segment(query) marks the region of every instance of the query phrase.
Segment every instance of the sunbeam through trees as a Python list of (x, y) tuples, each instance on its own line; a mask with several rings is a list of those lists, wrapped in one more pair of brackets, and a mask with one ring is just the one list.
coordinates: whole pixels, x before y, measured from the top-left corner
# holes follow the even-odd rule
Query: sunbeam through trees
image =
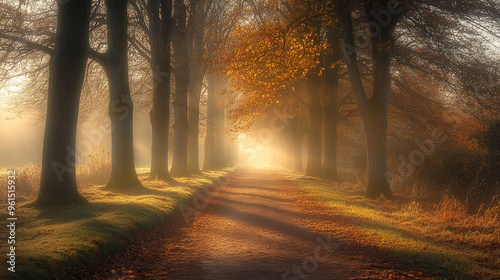
[(0, 183), (0, 218), (3, 222), (0, 279), (500, 279), (500, 1), (366, 0), (0, 0)]

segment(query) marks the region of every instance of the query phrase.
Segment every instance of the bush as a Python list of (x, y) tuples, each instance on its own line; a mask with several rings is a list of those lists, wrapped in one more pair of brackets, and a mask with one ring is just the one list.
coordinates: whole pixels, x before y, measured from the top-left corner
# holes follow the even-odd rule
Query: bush
[(481, 146), (487, 150), (487, 154), (475, 177), (475, 179), (467, 193), (467, 209), (469, 213), (479, 212), (483, 213), (496, 205), (493, 205), (495, 201), (494, 198), (500, 195), (500, 119), (490, 122), (486, 131), (481, 134), (479, 138)]
[[(417, 166), (411, 165), (414, 171), (408, 177), (403, 177), (392, 186), (403, 195), (411, 196), (415, 199), (429, 199), (437, 203), (446, 194), (451, 195), (463, 202), (466, 200), (466, 195), (468, 190), (476, 178), (476, 172), (480, 169), (481, 165), (484, 160), (484, 155), (474, 150), (463, 147), (455, 142), (449, 142), (447, 143), (437, 144), (433, 153), (429, 155), (425, 155), (425, 159), (421, 165)], [(390, 171), (397, 173), (401, 165), (401, 157), (408, 160), (412, 150), (408, 149), (393, 152), (394, 156), (390, 158), (389, 165)]]
[[(487, 130), (479, 134), (478, 141), (480, 146), (474, 145), (467, 146), (451, 139), (441, 144), (436, 144), (432, 153), (426, 154), (423, 162), (418, 166), (412, 166), (413, 172), (408, 176), (401, 178), (393, 185), (398, 192), (405, 196), (411, 196), (415, 199), (429, 199), (435, 202), (441, 201), (445, 195), (450, 195), (465, 205), (469, 214), (483, 214), (489, 209), (496, 206), (493, 198), (500, 195), (500, 120), (489, 123)], [(401, 160), (407, 160), (406, 164), (409, 165), (409, 155), (418, 149), (411, 139), (406, 139), (397, 145), (393, 145), (389, 155), (389, 166), (391, 171), (397, 173), (401, 165)]]

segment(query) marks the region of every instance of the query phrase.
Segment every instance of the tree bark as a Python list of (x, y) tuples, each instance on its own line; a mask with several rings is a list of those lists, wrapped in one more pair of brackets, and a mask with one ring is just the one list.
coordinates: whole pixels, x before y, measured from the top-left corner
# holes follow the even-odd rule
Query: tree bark
[(80, 96), (86, 68), (89, 34), (89, 25), (91, 4), (91, 0), (80, 0), (58, 5), (58, 21), (55, 50), (50, 62), (50, 70), (47, 115), (43, 148), (42, 169), (40, 191), (37, 199), (34, 204), (39, 207), (56, 206), (84, 203), (88, 201), (78, 193), (76, 178), (76, 134)]
[[(170, 39), (172, 4), (172, 0), (150, 0), (149, 5), (150, 30), (151, 34), (150, 42), (151, 48), (151, 65), (153, 72), (153, 107), (150, 113), (150, 119), (152, 127), (152, 149), (150, 177), (165, 180), (170, 179), (168, 167), (168, 148), (169, 132), (170, 110), (170, 76), (171, 72), (170, 53)], [(162, 15), (161, 20), (159, 16), (160, 10)]]
[(331, 27), (327, 33), (327, 40), (330, 46), (330, 53), (327, 53), (324, 77), (325, 77), (325, 89), (326, 97), (324, 105), (324, 120), (323, 124), (324, 136), (324, 148), (323, 171), (323, 178), (334, 181), (338, 180), (337, 159), (337, 142), (338, 134), (337, 130), (338, 106), (338, 87), (339, 83), (338, 68), (336, 67), (332, 69), (332, 65), (338, 60), (338, 42)]
[[(392, 14), (389, 23), (379, 26), (380, 31), (371, 38), (372, 46), (373, 75), (374, 79), (373, 93), (371, 98), (367, 97), (358, 66), (355, 48), (354, 31), (351, 13), (348, 2), (344, 0), (337, 0), (336, 5), (338, 15), (343, 28), (344, 36), (344, 50), (353, 93), (355, 98), (356, 104), (365, 126), (368, 160), (368, 182), (366, 192), (366, 196), (370, 198), (376, 198), (383, 194), (388, 199), (394, 198), (387, 177), (388, 172), (387, 167), (386, 142), (387, 134), (387, 116), (391, 87), (391, 78), (390, 67), (391, 57), (389, 48), (392, 43), (393, 31), (402, 13)], [(365, 8), (369, 20), (375, 21), (372, 15), (382, 9), (388, 10), (389, 0), (382, 1), (365, 1)]]
[(302, 137), (296, 137), (294, 144), (294, 171), (298, 172), (302, 172), (303, 170), (303, 165), (302, 160), (303, 162), (302, 149)]
[(195, 174), (201, 173), (199, 165), (199, 122), (200, 118), (199, 113), (201, 93), (202, 87), (202, 83), (198, 81), (194, 81), (190, 92), (189, 107), (189, 119), (190, 127), (189, 125), (188, 156), (188, 166), (190, 173)]
[(205, 45), (204, 34), (208, 7), (211, 5), (211, 1), (203, 3), (194, 0), (191, 4), (191, 8), (194, 12), (193, 18), (190, 22), (190, 26), (188, 26), (190, 41), (189, 45), (191, 50), (189, 55), (191, 82), (189, 90), (189, 121), (190, 125), (189, 129), (188, 154), (188, 168), (191, 173), (201, 173), (199, 159), (199, 130), (200, 108), (200, 100), (206, 68), (203, 64), (201, 59), (203, 58)]
[(106, 0), (106, 4), (108, 16), (108, 47), (107, 56), (108, 64), (107, 73), (109, 82), (110, 98), (109, 116), (110, 116), (112, 128), (112, 167), (111, 176), (106, 187), (112, 189), (119, 189), (142, 188), (142, 184), (139, 180), (135, 169), (133, 139), (133, 105), (129, 89), (128, 66), (127, 29), (128, 22), (127, 13), (127, 1), (117, 0)]
[(304, 136), (304, 130), (302, 122), (297, 115), (289, 119), (286, 128), (286, 136), (285, 134), (287, 145), (287, 167), (294, 170), (298, 172), (302, 172), (302, 139)]
[(205, 141), (204, 146), (204, 153), (205, 151), (203, 169), (206, 170), (211, 170), (216, 168), (215, 158), (216, 154), (215, 147), (215, 132), (216, 98), (216, 94), (215, 77), (209, 74), (207, 77), (208, 90), (207, 103), (207, 129)]
[(293, 157), (293, 167), (294, 171), (299, 172), (303, 172), (303, 168), (302, 159), (303, 161), (302, 152), (302, 141), (304, 134), (303, 122), (298, 118), (300, 117), (296, 116), (291, 119), (289, 124), (290, 130), (290, 139)]
[(226, 167), (225, 156), (226, 158), (225, 140), (226, 136), (225, 134), (225, 130), (224, 109), (221, 107), (224, 106), (224, 98), (225, 97), (221, 96), (225, 81), (221, 78), (217, 76), (217, 86), (218, 88), (216, 97), (215, 109), (214, 143), (215, 149), (217, 153), (215, 157), (216, 168), (219, 169)]
[[(226, 135), (225, 140), (225, 155), (224, 166), (227, 167), (231, 167), (235, 165), (237, 160), (238, 149), (238, 145), (236, 140), (232, 138), (236, 137), (236, 135), (232, 132), (230, 132)], [(226, 131), (230, 131), (230, 121), (229, 117), (230, 107), (228, 103), (226, 98), (224, 98), (224, 102), (226, 106), (224, 108), (224, 128)]]
[(371, 117), (365, 120), (365, 131), (367, 139), (368, 180), (366, 191), (366, 196), (370, 198), (376, 198), (383, 194), (387, 199), (392, 198), (392, 192), (388, 181), (386, 175), (388, 171), (387, 162), (386, 136), (387, 134), (387, 116), (382, 112), (377, 112), (377, 108), (373, 108), (369, 113)]
[(187, 37), (186, 23), (187, 15), (186, 6), (182, 0), (174, 0), (175, 9), (174, 16), (176, 24), (176, 28), (174, 45), (175, 61), (175, 81), (174, 112), (174, 148), (171, 175), (178, 177), (189, 175), (188, 164), (188, 136), (189, 132), (188, 115), (188, 98), (189, 76), (189, 62), (187, 46), (188, 42)]
[[(321, 79), (319, 75), (320, 69), (320, 65), (318, 65), (313, 69), (311, 69), (307, 76), (307, 88), (310, 101), (309, 106), (309, 124), (308, 147), (308, 164), (306, 174), (307, 176), (321, 177), (323, 172), (322, 169), (322, 108), (320, 92), (321, 92), (321, 85), (320, 83)], [(313, 22), (315, 29), (312, 37), (314, 45), (319, 45), (321, 40), (321, 22)], [(320, 5), (320, 1), (316, 3), (312, 5)]]
[(320, 89), (319, 80), (317, 74), (314, 73), (308, 76), (308, 91), (310, 99), (309, 110), (309, 127), (308, 150), (308, 165), (306, 173), (307, 176), (321, 177), (322, 173), (322, 107), (320, 97)]
[(224, 114), (223, 109), (220, 108), (220, 94), (223, 87), (223, 83), (222, 79), (212, 75), (207, 75), (208, 90), (207, 111), (207, 133), (205, 141), (205, 155), (203, 169), (206, 170), (211, 170), (224, 167), (224, 159), (225, 157), (223, 128), (224, 130)]

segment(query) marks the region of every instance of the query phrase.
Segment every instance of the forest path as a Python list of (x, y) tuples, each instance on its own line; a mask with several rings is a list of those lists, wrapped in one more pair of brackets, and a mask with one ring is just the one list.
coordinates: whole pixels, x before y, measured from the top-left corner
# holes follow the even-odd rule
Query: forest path
[(94, 279), (207, 279), (211, 280), (268, 279), (373, 279), (405, 278), (409, 271), (395, 259), (385, 252), (378, 249), (361, 245), (354, 239), (348, 238), (336, 231), (336, 227), (349, 227), (342, 220), (341, 216), (322, 204), (308, 198), (301, 190), (271, 170), (259, 169), (246, 169), (231, 177), (227, 183), (220, 187), (218, 192), (201, 211), (192, 217), (189, 223), (180, 215), (173, 221), (151, 233), (146, 233), (130, 246), (129, 250), (118, 255), (102, 267)]

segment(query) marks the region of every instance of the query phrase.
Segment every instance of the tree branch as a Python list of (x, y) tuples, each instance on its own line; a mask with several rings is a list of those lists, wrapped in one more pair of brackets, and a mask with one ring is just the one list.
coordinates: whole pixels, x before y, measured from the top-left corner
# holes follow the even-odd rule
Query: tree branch
[(359, 69), (357, 61), (357, 55), (355, 49), (355, 43), (353, 26), (351, 13), (349, 9), (348, 1), (342, 0), (336, 0), (336, 10), (343, 28), (344, 38), (344, 52), (346, 60), (346, 63), (351, 81), (351, 85), (358, 109), (363, 116), (367, 111), (368, 105), (368, 101)]
[(21, 43), (25, 45), (27, 47), (33, 50), (38, 50), (50, 55), (54, 54), (54, 50), (51, 48), (38, 43), (32, 42), (25, 39), (21, 37), (0, 33), (0, 38), (1, 38)]

